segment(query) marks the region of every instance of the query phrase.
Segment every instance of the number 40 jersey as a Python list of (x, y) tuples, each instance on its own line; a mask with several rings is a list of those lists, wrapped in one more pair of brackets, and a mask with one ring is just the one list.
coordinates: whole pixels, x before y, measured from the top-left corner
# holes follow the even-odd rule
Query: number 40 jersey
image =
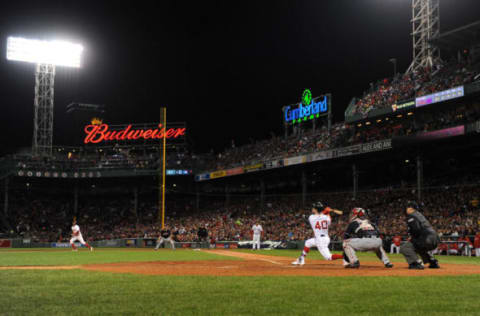
[(321, 214), (317, 215), (313, 214), (309, 216), (309, 221), (315, 235), (315, 238), (327, 237), (328, 235), (328, 229), (331, 222), (331, 218), (330, 215)]

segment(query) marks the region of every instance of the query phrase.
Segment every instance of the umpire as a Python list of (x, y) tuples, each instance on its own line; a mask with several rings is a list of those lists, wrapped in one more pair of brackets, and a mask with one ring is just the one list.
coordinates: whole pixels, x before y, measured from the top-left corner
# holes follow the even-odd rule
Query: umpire
[[(413, 201), (408, 201), (406, 208), (406, 217), (409, 234), (411, 238), (401, 246), (400, 251), (405, 257), (410, 269), (424, 270), (422, 259), (424, 264), (429, 264), (429, 268), (439, 268), (438, 262), (434, 257), (431, 251), (437, 248), (438, 240), (437, 234), (428, 220), (420, 213), (418, 204)], [(417, 254), (419, 254), (422, 260), (419, 259)]]

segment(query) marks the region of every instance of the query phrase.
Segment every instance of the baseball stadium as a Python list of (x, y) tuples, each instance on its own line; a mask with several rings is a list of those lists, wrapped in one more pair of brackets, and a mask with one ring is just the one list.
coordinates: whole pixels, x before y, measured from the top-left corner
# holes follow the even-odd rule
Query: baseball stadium
[(30, 5), (6, 4), (0, 15), (2, 103), (0, 165), (0, 315), (480, 315), (480, 124), (480, 2), (472, 0), (431, 0), (293, 1), (284, 0), (272, 2), (214, 2), (194, 3), (170, 1), (150, 5), (138, 3), (118, 4), (49, 1)]

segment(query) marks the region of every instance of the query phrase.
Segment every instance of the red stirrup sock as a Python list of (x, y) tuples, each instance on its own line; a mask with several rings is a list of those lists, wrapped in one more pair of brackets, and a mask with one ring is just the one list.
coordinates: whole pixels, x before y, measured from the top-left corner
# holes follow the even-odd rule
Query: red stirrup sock
[(334, 260), (343, 259), (343, 255), (339, 254), (332, 254), (332, 260)]
[(72, 243), (71, 246), (73, 250), (76, 250), (77, 249), (74, 243)]
[(306, 256), (310, 250), (310, 248), (306, 247), (304, 247), (302, 254), (302, 256)]
[(87, 243), (85, 243), (85, 246), (89, 248), (91, 248), (91, 246)]

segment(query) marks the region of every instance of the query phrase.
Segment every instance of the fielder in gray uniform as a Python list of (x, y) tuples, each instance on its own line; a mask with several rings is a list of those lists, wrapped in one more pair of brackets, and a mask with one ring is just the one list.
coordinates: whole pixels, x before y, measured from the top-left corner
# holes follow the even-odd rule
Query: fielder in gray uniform
[(155, 250), (158, 250), (161, 245), (165, 242), (169, 242), (171, 246), (172, 250), (175, 250), (175, 246), (174, 242), (172, 238), (171, 232), (166, 226), (165, 228), (161, 230), (160, 236), (157, 240), (157, 244), (155, 248)]
[(373, 251), (384, 264), (386, 268), (393, 268), (393, 264), (391, 264), (387, 255), (382, 246), (382, 239), (378, 236), (380, 235), (377, 227), (367, 219), (365, 210), (361, 208), (353, 208), (350, 222), (345, 232), (343, 245), (344, 253), (344, 260), (348, 263), (344, 268), (360, 268), (360, 263), (355, 252), (358, 251)]

